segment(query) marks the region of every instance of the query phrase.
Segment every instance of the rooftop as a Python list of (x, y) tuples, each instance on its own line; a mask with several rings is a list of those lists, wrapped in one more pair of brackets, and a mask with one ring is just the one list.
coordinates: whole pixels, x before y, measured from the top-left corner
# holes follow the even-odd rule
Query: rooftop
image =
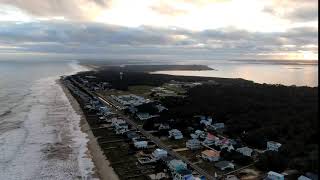
[(215, 150), (204, 150), (206, 151), (202, 151), (201, 153), (209, 157), (215, 157), (220, 156), (220, 152)]

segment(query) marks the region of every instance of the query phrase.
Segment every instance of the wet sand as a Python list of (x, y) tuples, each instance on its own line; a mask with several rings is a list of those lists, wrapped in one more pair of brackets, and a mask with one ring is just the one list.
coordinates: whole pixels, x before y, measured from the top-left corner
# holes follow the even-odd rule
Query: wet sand
[(70, 102), (73, 108), (81, 118), (80, 122), (81, 130), (88, 135), (88, 140), (89, 138), (88, 144), (87, 142), (88, 150), (87, 155), (93, 160), (95, 167), (94, 172), (95, 170), (95, 175), (101, 179), (102, 180), (119, 180), (118, 176), (110, 165), (110, 163), (105, 156), (91, 130), (89, 124), (88, 124), (81, 108), (77, 101), (74, 98), (66, 87), (58, 80), (57, 83), (61, 86), (63, 90)]

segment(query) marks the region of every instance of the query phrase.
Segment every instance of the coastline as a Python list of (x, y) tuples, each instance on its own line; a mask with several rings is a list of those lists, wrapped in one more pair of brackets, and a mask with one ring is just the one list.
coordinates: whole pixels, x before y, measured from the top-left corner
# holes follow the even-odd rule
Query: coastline
[(95, 166), (94, 171), (94, 175), (98, 177), (102, 180), (119, 180), (118, 176), (110, 165), (110, 163), (107, 159), (107, 158), (103, 153), (94, 135), (93, 134), (80, 106), (76, 100), (71, 94), (67, 88), (59, 81), (61, 80), (57, 80), (57, 84), (59, 84), (62, 88), (72, 107), (81, 118), (80, 123), (79, 125), (82, 131), (83, 132), (87, 134), (88, 142), (87, 141), (88, 152), (86, 153), (92, 160)]

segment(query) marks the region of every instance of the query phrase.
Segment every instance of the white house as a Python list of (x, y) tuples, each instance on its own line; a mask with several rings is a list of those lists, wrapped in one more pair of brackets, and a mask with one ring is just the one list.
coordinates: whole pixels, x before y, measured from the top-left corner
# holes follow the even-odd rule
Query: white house
[(186, 142), (186, 147), (191, 150), (194, 150), (202, 148), (201, 147), (200, 141), (197, 139), (191, 139)]
[(298, 180), (311, 180), (311, 179), (305, 176), (302, 175), (298, 177)]
[(201, 152), (201, 156), (202, 158), (211, 162), (218, 161), (220, 158), (220, 152), (215, 150), (206, 150)]
[(173, 138), (176, 139), (174, 140), (183, 139), (183, 135), (182, 135), (181, 131), (180, 131), (176, 129), (173, 129), (168, 132), (169, 134), (169, 138)]
[(266, 176), (265, 180), (284, 180), (284, 175), (282, 174), (276, 173), (278, 172), (269, 171), (267, 174), (267, 178)]
[(146, 141), (134, 141), (134, 146), (138, 149), (143, 149), (147, 148), (148, 142)]
[(163, 158), (167, 157), (167, 153), (168, 155), (167, 151), (166, 151), (162, 149), (156, 149), (152, 154), (153, 157), (158, 160)]
[(245, 156), (251, 157), (252, 155), (253, 149), (252, 149), (248, 147), (240, 147), (242, 148), (237, 148), (236, 151), (244, 155)]
[(196, 139), (201, 138), (205, 138), (206, 137), (206, 133), (205, 132), (200, 130), (196, 130), (194, 133), (190, 134), (191, 138)]
[(283, 145), (277, 142), (272, 141), (268, 141), (267, 144), (267, 150), (274, 151), (278, 151), (278, 149)]

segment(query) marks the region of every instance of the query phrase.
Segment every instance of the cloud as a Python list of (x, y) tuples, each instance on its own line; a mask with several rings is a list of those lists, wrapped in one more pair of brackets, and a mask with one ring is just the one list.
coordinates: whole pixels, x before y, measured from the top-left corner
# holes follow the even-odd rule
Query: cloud
[(293, 22), (318, 21), (318, 0), (308, 0), (304, 1), (298, 0), (283, 0), (281, 1), (273, 0), (272, 3), (264, 8), (264, 12), (268, 13), (281, 18), (289, 20)]
[(182, 29), (159, 28), (144, 26), (133, 28), (102, 24), (90, 23), (52, 21), (50, 22), (41, 22), (19, 23), (9, 22), (0, 24), (0, 54), (6, 52), (24, 53), (28, 52), (41, 53), (70, 54), (79, 55), (84, 54), (88, 54), (94, 57), (98, 55), (115, 56), (141, 56), (146, 57), (151, 56), (156, 56), (182, 58), (200, 58), (209, 59), (222, 58), (226, 59), (243, 58), (256, 58), (261, 54), (291, 53), (308, 50), (314, 53), (318, 53), (318, 41), (317, 39), (318, 33), (317, 29), (312, 27), (296, 28), (291, 29), (286, 32), (267, 33), (255, 32), (250, 32), (233, 28), (224, 28), (201, 31), (193, 31)]
[(180, 9), (168, 3), (162, 2), (159, 3), (154, 5), (150, 7), (152, 10), (160, 14), (165, 15), (175, 16), (182, 15), (188, 13), (188, 11), (184, 9)]
[[(199, 8), (203, 7), (207, 5), (217, 4), (222, 3), (229, 2), (232, 0), (164, 0), (156, 2), (151, 6), (150, 5), (151, 10), (152, 10), (162, 15), (173, 16), (177, 16), (184, 15), (190, 13), (190, 10), (195, 8)], [(200, 10), (202, 9), (197, 9)]]
[(0, 0), (0, 4), (9, 5), (16, 7), (22, 10), (31, 15), (38, 17), (50, 17), (59, 16), (74, 19), (90, 19), (94, 14), (98, 13), (103, 8), (107, 7), (109, 2), (108, 0)]

